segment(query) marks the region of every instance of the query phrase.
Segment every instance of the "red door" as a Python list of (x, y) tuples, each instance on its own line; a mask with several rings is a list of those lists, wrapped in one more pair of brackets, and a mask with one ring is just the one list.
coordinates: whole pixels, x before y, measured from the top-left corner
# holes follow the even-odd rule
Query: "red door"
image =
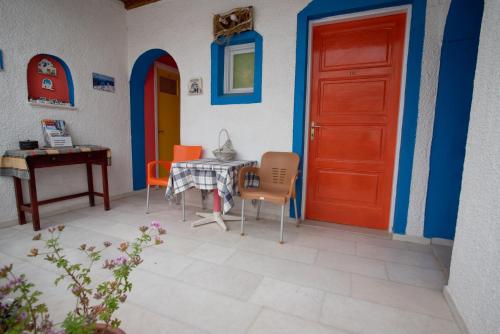
[(398, 122), (401, 77), (403, 57), (406, 14), (397, 14), (387, 16), (321, 25), (313, 27), (308, 166), (306, 208), (306, 218), (311, 219), (381, 229), (388, 229)]

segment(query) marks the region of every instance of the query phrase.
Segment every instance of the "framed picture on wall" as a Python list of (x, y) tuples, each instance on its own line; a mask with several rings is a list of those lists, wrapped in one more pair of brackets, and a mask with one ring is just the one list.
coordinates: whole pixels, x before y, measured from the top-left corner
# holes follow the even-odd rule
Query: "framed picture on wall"
[(115, 82), (114, 78), (109, 76), (97, 73), (92, 73), (93, 84), (93, 88), (99, 90), (115, 93)]
[(188, 89), (188, 95), (201, 95), (203, 90), (202, 82), (202, 78), (200, 77), (196, 78), (193, 78), (189, 80)]

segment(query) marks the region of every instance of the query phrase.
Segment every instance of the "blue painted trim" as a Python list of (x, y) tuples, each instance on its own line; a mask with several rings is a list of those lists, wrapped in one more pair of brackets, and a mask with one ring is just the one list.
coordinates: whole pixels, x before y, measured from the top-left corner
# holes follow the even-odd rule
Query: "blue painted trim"
[[(412, 14), (407, 66), (404, 112), (398, 173), (393, 231), (399, 234), (404, 234), (406, 229), (410, 190), (417, 121), (422, 58), (425, 24), (426, 0), (339, 0), (335, 1), (327, 0), (314, 0), (299, 13), (297, 19), (297, 37), (294, 109), (293, 136), (293, 151), (301, 156), (301, 169), (303, 169), (304, 143), (304, 132), (306, 108), (305, 104), (307, 93), (306, 89), (307, 77), (307, 66), (309, 22), (313, 20), (343, 14), (352, 13), (388, 7), (412, 4)], [(302, 176), (297, 182), (297, 197), (302, 199), (303, 183)], [(301, 211), (301, 205), (300, 200), (298, 204), (299, 216)], [(292, 204), (290, 214), (294, 217)]]
[(130, 80), (131, 132), (132, 160), (133, 190), (138, 190), (146, 187), (146, 169), (145, 146), (145, 130), (144, 107), (144, 86), (147, 73), (149, 69), (153, 64), (156, 59), (167, 54), (166, 51), (159, 49), (151, 49), (140, 55), (133, 66)]
[(428, 238), (435, 238), (454, 239), (461, 187), (463, 167), (473, 93), (473, 89), (484, 1), (452, 0), (446, 23), (441, 54), (440, 68), (433, 135), (430, 159), (430, 171), (429, 175), (424, 227), (424, 236)]
[(58, 61), (60, 63), (64, 70), (66, 77), (68, 86), (69, 98), (69, 102), (71, 106), (75, 106), (74, 99), (74, 86), (72, 76), (69, 68), (67, 64), (60, 58), (56, 56), (48, 54), (43, 54), (43, 56), (51, 57)]
[[(262, 94), (262, 66), (263, 44), (263, 39), (261, 35), (255, 31), (247, 31), (236, 35), (231, 38), (227, 44), (225, 38), (219, 39), (222, 45), (212, 42), (211, 47), (211, 105), (241, 104), (260, 103)], [(254, 92), (249, 94), (223, 94), (224, 78), (224, 49), (226, 45), (235, 45), (239, 44), (252, 43), (255, 42), (255, 54), (254, 77)]]

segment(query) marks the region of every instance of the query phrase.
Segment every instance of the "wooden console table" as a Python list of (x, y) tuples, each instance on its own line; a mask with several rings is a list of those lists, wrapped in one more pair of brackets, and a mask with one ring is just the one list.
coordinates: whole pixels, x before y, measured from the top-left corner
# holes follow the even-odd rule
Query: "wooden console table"
[[(20, 225), (26, 224), (26, 219), (25, 212), (32, 214), (33, 228), (36, 231), (40, 230), (39, 206), (42, 205), (85, 196), (89, 196), (89, 202), (90, 206), (95, 206), (95, 196), (103, 197), (105, 210), (110, 210), (107, 168), (111, 163), (111, 152), (107, 147), (93, 146), (90, 145), (86, 146), (79, 146), (68, 148), (27, 150), (8, 150), (0, 159), (0, 176), (13, 176), (14, 183), (18, 220)], [(44, 200), (38, 200), (36, 185), (35, 169), (41, 168), (70, 165), (86, 164), (88, 191)], [(93, 173), (92, 168), (93, 164), (101, 166), (102, 178), (102, 193), (95, 192), (93, 182)], [(29, 191), (31, 203), (25, 203), (23, 198), (22, 185), (21, 179), (27, 179), (29, 184)]]

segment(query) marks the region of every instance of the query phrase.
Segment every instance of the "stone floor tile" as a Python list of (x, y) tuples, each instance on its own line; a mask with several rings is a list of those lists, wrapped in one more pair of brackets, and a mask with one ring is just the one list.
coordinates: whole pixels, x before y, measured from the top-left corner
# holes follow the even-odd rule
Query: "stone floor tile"
[(387, 279), (387, 275), (385, 266), (385, 262), (378, 260), (370, 259), (341, 253), (324, 251), (319, 251), (316, 261), (317, 265), (338, 270), (359, 274), (382, 279)]
[[(353, 333), (372, 334), (402, 333), (409, 334), (420, 334), (437, 333), (458, 334), (458, 329), (452, 321), (434, 318), (426, 315), (405, 311), (403, 310), (340, 295), (328, 294), (325, 299), (321, 320), (321, 322)], [(442, 329), (439, 331), (433, 331), (438, 328)]]
[(327, 334), (346, 334), (347, 332), (304, 319), (297, 317), (288, 315), (272, 310), (264, 308), (248, 332), (250, 334)]
[(449, 320), (453, 319), (451, 313), (441, 292), (434, 290), (406, 285), (384, 280), (375, 279), (354, 274), (352, 275), (352, 296), (356, 298), (410, 311), (424, 314)]
[(174, 277), (181, 273), (181, 272), (194, 262), (194, 260), (184, 255), (174, 253), (164, 249), (158, 249), (154, 247), (145, 249), (141, 255), (143, 262), (141, 265), (141, 269), (147, 270), (151, 272), (172, 277)]
[(428, 253), (416, 252), (400, 249), (376, 246), (358, 243), (357, 248), (357, 255), (363, 257), (404, 264), (418, 266), (433, 269), (438, 269), (440, 268), (438, 263), (432, 254)]
[(205, 331), (158, 314), (158, 313), (143, 309), (143, 308), (130, 303), (122, 304), (117, 312), (116, 315), (119, 319), (122, 319), (122, 323), (119, 327), (127, 333), (133, 334), (136, 333), (144, 333), (146, 328), (148, 333), (169, 334), (198, 334), (209, 333)]
[(207, 331), (213, 333), (226, 333), (230, 334), (245, 333), (259, 312), (260, 307), (256, 305), (247, 303), (175, 280), (139, 271), (134, 276), (134, 290), (129, 297), (133, 303), (147, 310), (156, 312), (170, 318)]
[(304, 246), (311, 247), (323, 250), (333, 251), (347, 254), (356, 255), (356, 244), (354, 241), (350, 241), (337, 239), (324, 235), (316, 235), (307, 233), (303, 233), (298, 235), (295, 241), (296, 244)]
[(235, 251), (235, 249), (227, 247), (217, 245), (209, 243), (204, 243), (189, 253), (189, 256), (198, 259), (206, 261), (220, 264), (227, 260)]
[(237, 251), (234, 255), (225, 262), (226, 265), (245, 270), (284, 281), (308, 287), (316, 288), (332, 292), (346, 295), (350, 294), (350, 274), (343, 272), (321, 267), (304, 264), (298, 262), (278, 259), (256, 254), (241, 251)]
[(305, 287), (277, 280), (269, 278), (264, 278), (250, 299), (250, 301), (256, 304), (289, 314), (315, 321), (319, 321), (323, 300), (326, 293), (317, 289)]
[(392, 281), (408, 284), (416, 286), (434, 289), (441, 291), (445, 283), (445, 278), (442, 270), (430, 269), (425, 268), (394, 263), (386, 263), (389, 279)]
[(265, 255), (278, 258), (291, 260), (310, 264), (314, 263), (318, 250), (314, 248), (304, 247), (288, 243), (280, 244), (276, 241), (272, 241), (259, 239), (252, 237), (246, 236), (237, 244), (237, 248), (246, 251)]
[(214, 291), (236, 298), (247, 301), (257, 288), (262, 279), (262, 276), (250, 272), (197, 260), (179, 274), (178, 279), (196, 286)]

